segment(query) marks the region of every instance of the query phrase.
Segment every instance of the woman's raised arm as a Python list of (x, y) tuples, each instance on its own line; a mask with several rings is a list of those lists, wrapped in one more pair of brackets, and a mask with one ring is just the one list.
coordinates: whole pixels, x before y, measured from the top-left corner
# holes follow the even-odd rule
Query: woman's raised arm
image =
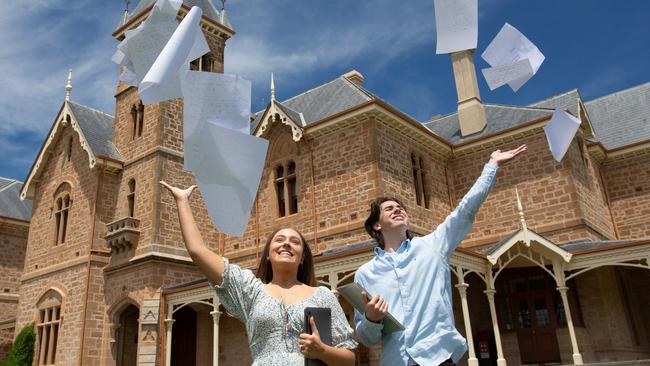
[(161, 185), (169, 190), (176, 202), (182, 235), (187, 250), (190, 256), (201, 272), (207, 277), (209, 281), (217, 285), (221, 284), (223, 275), (225, 268), (225, 263), (222, 257), (208, 249), (205, 245), (202, 237), (194, 219), (189, 202), (189, 198), (193, 191), (197, 186), (193, 185), (183, 190), (179, 188), (171, 186), (164, 181), (160, 181)]

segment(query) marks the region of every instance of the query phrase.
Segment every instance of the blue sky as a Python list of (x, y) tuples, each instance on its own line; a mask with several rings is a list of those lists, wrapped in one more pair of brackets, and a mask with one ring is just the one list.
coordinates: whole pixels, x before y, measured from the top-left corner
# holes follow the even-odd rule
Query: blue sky
[[(421, 122), (433, 115), (453, 112), (456, 107), (456, 97), (449, 55), (435, 55), (435, 26), (433, 0), (388, 1), (384, 0), (228, 0), (226, 8), (237, 35), (228, 42), (225, 53), (226, 72), (238, 74), (253, 81), (253, 111), (263, 108), (269, 100), (269, 80), (271, 71), (275, 73), (276, 95), (282, 100), (335, 78), (354, 68), (364, 75), (366, 88)], [(74, 73), (72, 100), (113, 114), (117, 66), (109, 60), (117, 43), (110, 35), (121, 19), (125, 2), (118, 0), (26, 0), (0, 1), (0, 67), (3, 71), (0, 92), (0, 144), (3, 154), (0, 164), (0, 176), (24, 180), (64, 98), (67, 69), (72, 68)], [(576, 88), (586, 101), (650, 80), (650, 0), (479, 0), (479, 43), (475, 59), (477, 70), (488, 66), (479, 56), (506, 21), (517, 28), (539, 47), (547, 58), (538, 73), (515, 94), (506, 86), (490, 92), (479, 71), (479, 83), (482, 99), (491, 103), (525, 105)]]

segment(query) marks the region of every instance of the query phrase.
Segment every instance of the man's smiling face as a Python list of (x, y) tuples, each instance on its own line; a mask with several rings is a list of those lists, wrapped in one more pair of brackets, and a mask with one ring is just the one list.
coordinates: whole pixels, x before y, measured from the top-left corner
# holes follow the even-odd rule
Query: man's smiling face
[(397, 202), (390, 200), (383, 202), (380, 206), (380, 212), (379, 219), (373, 226), (374, 229), (378, 231), (395, 229), (396, 228), (401, 228), (408, 229), (409, 219), (408, 215), (404, 208)]

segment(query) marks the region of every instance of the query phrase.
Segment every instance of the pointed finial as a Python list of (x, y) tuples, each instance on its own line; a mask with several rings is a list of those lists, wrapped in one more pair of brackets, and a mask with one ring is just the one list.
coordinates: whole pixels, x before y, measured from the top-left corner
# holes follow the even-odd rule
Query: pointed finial
[(129, 6), (131, 2), (130, 0), (125, 0), (125, 8), (123, 16), (122, 23), (123, 25), (126, 24), (127, 18), (128, 20), (129, 10)]
[(68, 101), (70, 101), (70, 97), (72, 88), (72, 69), (69, 69), (68, 72), (67, 82), (65, 88), (66, 92), (66, 96), (65, 100)]
[(518, 193), (518, 191), (515, 187), (516, 198), (517, 202), (516, 203), (522, 229), (527, 230), (527, 225), (525, 220), (524, 215), (522, 204)]
[(225, 6), (226, 0), (221, 0), (222, 6), (221, 10), (223, 10), (221, 11), (225, 10)]
[(271, 101), (274, 101), (275, 99), (275, 93), (274, 76), (272, 71), (271, 76)]

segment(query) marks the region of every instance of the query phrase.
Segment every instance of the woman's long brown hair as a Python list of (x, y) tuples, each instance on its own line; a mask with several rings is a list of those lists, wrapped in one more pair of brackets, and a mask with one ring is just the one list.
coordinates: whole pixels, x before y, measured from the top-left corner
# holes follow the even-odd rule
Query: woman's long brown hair
[[(312, 287), (317, 286), (312, 253), (308, 244), (303, 235), (299, 231), (292, 229), (298, 233), (303, 246), (303, 260), (298, 269), (297, 279), (302, 283)], [(271, 263), (269, 259), (270, 245), (274, 237), (281, 229), (277, 229), (270, 234), (267, 240), (255, 275), (265, 284), (271, 282), (273, 278), (273, 272)]]

